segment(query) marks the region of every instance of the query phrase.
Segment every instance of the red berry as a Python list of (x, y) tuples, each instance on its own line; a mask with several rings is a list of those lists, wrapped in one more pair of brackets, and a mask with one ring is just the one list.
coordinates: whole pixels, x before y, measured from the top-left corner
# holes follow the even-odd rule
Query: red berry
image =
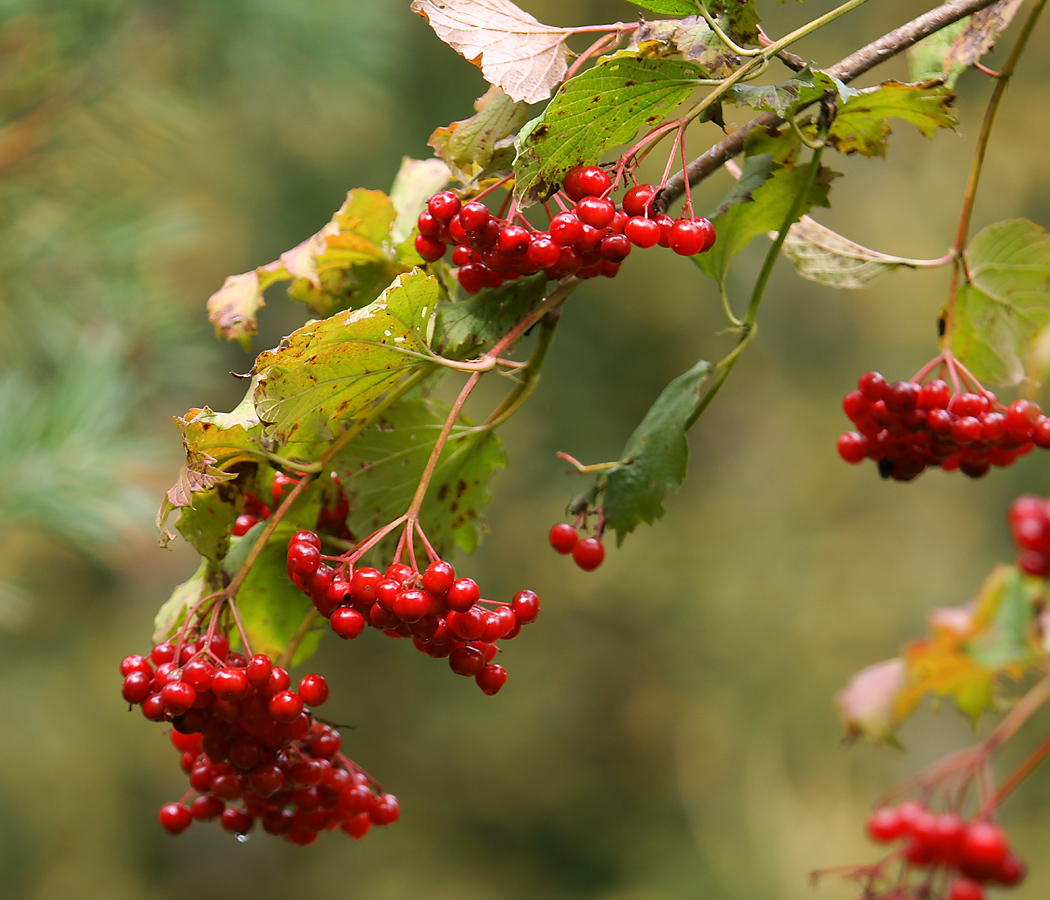
[(317, 570), (321, 563), (320, 552), (317, 548), (304, 542), (294, 542), (289, 545), (287, 556), (289, 570), (300, 576), (310, 575)]
[(597, 197), (587, 196), (581, 199), (577, 205), (575, 210), (578, 217), (583, 223), (596, 229), (603, 229), (609, 226), (612, 222), (616, 213), (616, 206), (611, 200)]
[(301, 679), (298, 692), (303, 702), (311, 707), (322, 705), (328, 699), (329, 689), (325, 678), (318, 674), (308, 674)]
[(481, 671), (476, 674), (475, 679), (482, 691), (488, 695), (493, 695), (497, 693), (506, 681), (507, 677), (506, 669), (499, 665), (486, 665)]
[(366, 623), (364, 617), (355, 609), (346, 607), (335, 610), (332, 614), (330, 620), (332, 629), (336, 634), (345, 639), (353, 639), (360, 635), (364, 629)]
[(198, 658), (188, 663), (183, 669), (183, 681), (189, 684), (198, 692), (206, 692), (211, 690), (211, 681), (217, 668), (203, 658)]
[(578, 173), (576, 182), (581, 193), (581, 197), (572, 199), (581, 199), (583, 195), (600, 196), (607, 192), (611, 186), (611, 182), (605, 172), (597, 166), (588, 166)]
[(417, 219), (417, 227), (420, 234), (435, 238), (439, 237), (442, 223), (437, 220), (428, 210), (424, 210), (419, 215)]
[(254, 822), (253, 818), (247, 810), (243, 808), (227, 808), (221, 813), (220, 820), (221, 826), (226, 830), (236, 834), (243, 835), (249, 832)]
[(624, 213), (630, 217), (645, 217), (648, 213), (652, 200), (656, 193), (655, 186), (648, 184), (641, 184), (632, 188), (625, 193), (621, 204)]
[(430, 597), (424, 590), (407, 590), (399, 592), (394, 600), (393, 609), (394, 614), (403, 622), (411, 623), (418, 622), (426, 615), (430, 607)]
[(425, 261), (432, 262), (442, 258), (447, 250), (446, 246), (440, 239), (420, 233), (415, 238), (414, 245), (417, 252)]
[(399, 805), (396, 797), (392, 794), (384, 793), (379, 796), (376, 803), (369, 812), (369, 816), (373, 824), (383, 826), (392, 824), (398, 820), (399, 816)]
[(283, 724), (290, 724), (296, 720), (303, 711), (303, 700), (295, 691), (283, 690), (274, 694), (269, 700), (268, 707), (270, 714), (274, 719)]
[(261, 693), (269, 697), (279, 692), (287, 690), (290, 685), (290, 676), (288, 672), (285, 668), (278, 666), (274, 666), (266, 685), (259, 689)]
[(530, 233), (526, 228), (516, 225), (508, 225), (502, 229), (498, 241), (498, 246), (501, 252), (508, 256), (517, 256), (526, 252), (531, 238)]
[(579, 176), (585, 168), (582, 166), (576, 166), (569, 169), (565, 174), (562, 185), (562, 189), (569, 198), (575, 201), (582, 199), (585, 195), (579, 184)]
[(148, 659), (138, 655), (129, 655), (122, 660), (120, 667), (120, 674), (125, 677), (135, 671), (144, 673), (152, 678), (153, 672), (153, 668)]
[(599, 567), (604, 558), (604, 547), (597, 538), (587, 538), (579, 540), (572, 550), (573, 559), (578, 566), (585, 571), (591, 571)]
[(213, 819), (221, 815), (225, 808), (225, 802), (217, 797), (205, 795), (197, 797), (193, 802), (191, 808), (191, 814), (194, 819), (204, 821)]
[(1009, 846), (1005, 835), (998, 825), (985, 821), (975, 821), (968, 825), (963, 837), (961, 850), (963, 861), (974, 865), (994, 867), (1001, 865), (1006, 858), (1009, 851)]
[(460, 284), (466, 292), (473, 295), (486, 287), (488, 282), (489, 270), (481, 264), (476, 264), (472, 263), (460, 267), (457, 273), (457, 278)]
[(196, 699), (196, 692), (190, 684), (182, 681), (173, 681), (165, 685), (160, 692), (166, 709), (175, 716), (180, 715), (190, 709)]
[(481, 651), (469, 645), (454, 648), (449, 658), (449, 665), (454, 673), (465, 676), (476, 676), (485, 666), (485, 660)]
[(898, 839), (903, 833), (903, 827), (896, 809), (888, 807), (881, 807), (873, 812), (867, 821), (867, 831), (872, 840), (878, 843), (889, 843)]
[(573, 551), (572, 550), (579, 538), (577, 531), (573, 526), (567, 523), (557, 523), (550, 529), (549, 536), (550, 545), (560, 554), (567, 555)]
[(869, 447), (868, 437), (853, 432), (847, 432), (839, 437), (837, 444), (837, 449), (841, 458), (850, 464), (858, 464), (866, 458)]
[(665, 213), (658, 216), (655, 219), (660, 228), (660, 238), (658, 243), (661, 247), (670, 248), (670, 231), (675, 223), (675, 219), (671, 216)]
[(230, 701), (240, 700), (248, 690), (248, 680), (244, 670), (231, 668), (224, 668), (217, 671), (212, 678), (211, 687), (212, 693), (221, 700)]
[(555, 265), (561, 257), (561, 249), (547, 233), (540, 233), (533, 236), (527, 251), (528, 259), (542, 268)]
[(985, 896), (984, 888), (979, 882), (966, 878), (960, 878), (953, 883), (950, 889), (947, 900), (984, 900)]
[(671, 229), (669, 235), (669, 241), (670, 247), (676, 254), (684, 256), (692, 256), (703, 251), (707, 236), (707, 231), (694, 220), (690, 219), (679, 219)]
[(142, 703), (150, 695), (152, 688), (152, 677), (141, 671), (133, 671), (126, 676), (122, 687), (122, 695), (127, 702), (134, 704)]
[(648, 248), (656, 245), (660, 238), (660, 225), (653, 220), (639, 217), (633, 217), (625, 224), (624, 235), (634, 244), (643, 248)]
[(477, 235), (484, 231), (491, 219), (491, 214), (487, 207), (479, 201), (470, 201), (462, 206), (459, 213), (460, 221), (464, 230), (468, 234)]
[(951, 399), (951, 390), (947, 383), (939, 379), (934, 379), (922, 385), (919, 402), (921, 406), (927, 409), (946, 409)]
[(602, 241), (599, 247), (600, 254), (603, 259), (614, 263), (619, 263), (626, 259), (631, 250), (631, 243), (628, 237), (622, 234), (613, 234), (605, 237)]
[(448, 590), (447, 601), (450, 609), (460, 613), (464, 613), (471, 609), (480, 598), (480, 590), (476, 582), (469, 578), (462, 578), (455, 581)]
[(248, 531), (258, 523), (259, 519), (255, 516), (247, 514), (241, 514), (235, 521), (232, 531), (232, 536), (239, 537), (245, 535)]
[(174, 645), (167, 641), (155, 646), (151, 651), (150, 658), (155, 665), (159, 665), (173, 661), (175, 654), (175, 649)]
[(481, 257), (479, 253), (466, 245), (458, 245), (454, 247), (452, 255), (452, 262), (454, 266), (462, 266), (473, 263), (477, 264), (481, 262)]
[(427, 208), (431, 215), (440, 223), (447, 223), (461, 210), (461, 199), (451, 191), (442, 191), (430, 198)]
[(561, 213), (553, 218), (550, 223), (549, 230), (552, 240), (561, 247), (573, 246), (581, 239), (583, 232), (583, 224), (573, 213)]
[(189, 809), (177, 803), (169, 803), (161, 807), (158, 816), (158, 820), (161, 826), (171, 834), (178, 834), (185, 830), (192, 824), (193, 816)]
[(268, 681), (273, 668), (272, 660), (265, 654), (256, 654), (251, 659), (248, 666), (245, 671), (245, 675), (248, 682), (255, 687), (263, 687)]
[(440, 560), (436, 560), (429, 565), (422, 575), (423, 587), (431, 593), (442, 594), (446, 593), (455, 581), (455, 573), (453, 567), (447, 562)]
[(528, 624), (536, 620), (539, 613), (539, 598), (533, 591), (523, 590), (514, 595), (511, 606), (517, 621), (522, 624)]

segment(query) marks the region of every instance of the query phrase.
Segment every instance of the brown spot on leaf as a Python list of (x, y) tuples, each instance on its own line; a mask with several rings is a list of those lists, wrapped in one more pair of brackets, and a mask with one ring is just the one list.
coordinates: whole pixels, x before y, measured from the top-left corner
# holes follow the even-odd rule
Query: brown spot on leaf
[(437, 494), (437, 499), (442, 502), (448, 496), (449, 488), (448, 483), (444, 483), (440, 485)]

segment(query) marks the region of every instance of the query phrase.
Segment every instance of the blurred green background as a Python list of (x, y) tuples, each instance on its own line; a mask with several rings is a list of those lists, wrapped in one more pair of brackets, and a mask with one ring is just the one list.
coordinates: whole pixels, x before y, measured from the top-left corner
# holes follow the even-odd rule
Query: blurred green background
[[(929, 609), (967, 600), (993, 563), (1011, 556), (1003, 512), (1018, 491), (1050, 492), (1050, 470), (1039, 452), (977, 483), (935, 472), (905, 486), (839, 463), (834, 439), (846, 425), (839, 400), (866, 368), (905, 378), (936, 352), (935, 316), (946, 295), (948, 271), (900, 272), (858, 293), (838, 293), (801, 280), (781, 260), (761, 315), (761, 333), (692, 437), (691, 476), (655, 529), (643, 529), (588, 576), (546, 547), (546, 532), (579, 484), (553, 455), (559, 448), (589, 462), (612, 458), (666, 381), (728, 347), (715, 289), (688, 262), (662, 251), (635, 254), (615, 281), (589, 282), (570, 301), (541, 387), (504, 433), (511, 466), (496, 478), (490, 537), (467, 567), (492, 597), (530, 586), (543, 597), (543, 615), (504, 655), (511, 679), (492, 699), (436, 662), (371, 632), (352, 646), (327, 640), (311, 668), (328, 673), (348, 752), (402, 799), (403, 821), (356, 843), (335, 834), (304, 850), (257, 834), (241, 845), (213, 823), (170, 839), (155, 825), (158, 805), (181, 796), (185, 781), (166, 736), (120, 702), (118, 659), (147, 647), (155, 609), (196, 566), (186, 546), (158, 550), (151, 515), (179, 465), (181, 445), (169, 418), (192, 406), (233, 407), (252, 358), (214, 339), (202, 306), (224, 277), (269, 261), (323, 225), (351, 186), (388, 188), (403, 155), (426, 157), (430, 131), (469, 114), (484, 81), (399, 0), (156, 0), (0, 0), (0, 896), (38, 900), (331, 897), (658, 900), (850, 899), (857, 892), (840, 883), (806, 884), (810, 869), (875, 857), (862, 835), (864, 813), (881, 790), (972, 736), (953, 712), (922, 713), (903, 732), (909, 754), (843, 744), (831, 699), (851, 673), (921, 632)], [(948, 245), (990, 80), (971, 71), (959, 83), (962, 130), (927, 141), (900, 124), (886, 160), (833, 159), (843, 178), (819, 220), (887, 253), (934, 258)], [(973, 229), (1013, 215), (1050, 223), (1045, 149), (1050, 143), (1050, 22), (1042, 22), (1007, 98), (990, 150)], [(1034, 871), (1014, 897), (1048, 897), (1045, 812), (1050, 780), (1041, 773), (1005, 807), (1005, 820)], [(880, 0), (800, 44), (798, 52), (826, 65), (920, 11), (909, 0)], [(634, 18), (637, 8), (619, 0), (529, 0), (524, 5), (542, 21), (569, 25)], [(302, 312), (276, 288), (261, 316), (260, 350), (300, 323)], [(833, 5), (762, 3), (769, 33), (777, 36)], [(730, 288), (742, 300), (766, 245), (745, 252)], [(729, 187), (723, 172), (698, 191), (705, 209)], [(689, 134), (695, 153), (718, 136), (710, 124)], [(907, 77), (902, 59), (867, 78)], [(1038, 721), (1018, 742), (1033, 745)]]

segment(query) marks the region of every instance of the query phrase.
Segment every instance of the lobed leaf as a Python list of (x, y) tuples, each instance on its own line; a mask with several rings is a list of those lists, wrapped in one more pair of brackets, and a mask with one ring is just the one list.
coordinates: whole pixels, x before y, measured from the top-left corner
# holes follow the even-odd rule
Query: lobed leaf
[(503, 89), (512, 100), (533, 103), (546, 99), (563, 78), (567, 70), (568, 50), (563, 43), (572, 30), (544, 25), (508, 0), (413, 0), (411, 10), (425, 17), (440, 39), (481, 69), (487, 82)]
[(918, 84), (907, 84), (895, 81), (888, 81), (876, 88), (863, 91), (840, 106), (827, 134), (827, 143), (843, 153), (859, 153), (864, 156), (885, 156), (891, 127), (888, 119), (898, 118), (913, 123), (924, 136), (929, 137), (940, 127), (954, 129), (959, 122), (951, 105), (955, 95), (941, 82), (925, 82)]
[(704, 73), (698, 66), (687, 61), (663, 58), (649, 59), (621, 51), (572, 79), (561, 87), (542, 115), (528, 123), (520, 132), (515, 163), (515, 197), (526, 206), (544, 200), (559, 188), (566, 172), (574, 166), (597, 161), (607, 149), (631, 141), (643, 126), (653, 126), (692, 95)]
[(953, 329), (950, 339), (952, 351), (979, 379), (1001, 385), (1016, 384), (1024, 378), (1024, 363), (1041, 331), (1050, 324), (1050, 235), (1041, 227), (1025, 219), (1013, 219), (989, 226), (973, 238), (964, 255), (969, 280), (960, 285), (957, 293)]
[(280, 442), (314, 443), (331, 440), (342, 425), (368, 418), (379, 401), (425, 367), (434, 326), (434, 313), (441, 291), (437, 280), (419, 269), (398, 277), (378, 299), (362, 309), (337, 314), (325, 320), (310, 323), (286, 337), (278, 348), (259, 355), (253, 371), (258, 380), (254, 396), (255, 407), (268, 435)]
[(772, 112), (783, 118), (803, 107), (819, 99), (829, 92), (834, 91), (840, 100), (844, 102), (860, 93), (828, 73), (818, 70), (807, 68), (783, 82), (774, 85), (760, 86), (743, 83), (733, 85), (725, 97), (736, 105), (746, 105), (757, 110)]
[(437, 307), (434, 348), (441, 356), (457, 360), (472, 359), (487, 351), (519, 321), (539, 306), (545, 297), (548, 278), (543, 272), (532, 276), (507, 282), (497, 288), (484, 289), (466, 300), (440, 302)]
[(514, 102), (500, 88), (493, 86), (474, 104), (476, 112), (474, 116), (437, 129), (432, 134), (428, 144), (450, 169), (455, 176), (465, 183), (471, 181), (476, 171), (485, 168), (492, 159), (499, 141), (516, 132), (527, 120), (527, 104), (520, 102)]
[[(332, 460), (350, 507), (349, 528), (358, 541), (407, 511), (437, 439), (451, 407), (433, 399), (411, 398), (398, 400)], [(489, 483), (496, 470), (505, 467), (507, 461), (500, 442), (492, 431), (474, 429), (465, 419), (454, 428), (442, 452), (421, 509), (420, 521), (431, 543), (443, 557), (456, 546), (473, 553), (484, 527), (483, 513), (490, 499)], [(394, 534), (379, 548), (378, 555), (388, 563), (399, 534)]]
[[(738, 253), (758, 234), (779, 229), (807, 179), (806, 167), (770, 166), (771, 159), (762, 154), (758, 157), (746, 158), (740, 181), (712, 220), (716, 228), (717, 240), (712, 250), (692, 258), (699, 268), (720, 283), (724, 283), (731, 259)], [(822, 165), (799, 211), (800, 215), (816, 206), (827, 207), (831, 182), (838, 174)], [(771, 172), (763, 182), (755, 184), (765, 172)]]
[(641, 523), (651, 524), (664, 513), (663, 499), (667, 492), (677, 490), (687, 474), (689, 450), (686, 435), (702, 398), (701, 389), (710, 371), (710, 363), (701, 361), (666, 386), (629, 439), (617, 465), (607, 473), (603, 504), (603, 514), (607, 525), (616, 531), (618, 544)]
[[(901, 266), (914, 267), (912, 261), (878, 252), (851, 241), (817, 222), (808, 216), (803, 216), (789, 231), (782, 247), (783, 254), (791, 261), (799, 275), (810, 280), (833, 287), (847, 289), (860, 289), (883, 274), (894, 271)], [(776, 233), (771, 231), (770, 236), (775, 239)]]

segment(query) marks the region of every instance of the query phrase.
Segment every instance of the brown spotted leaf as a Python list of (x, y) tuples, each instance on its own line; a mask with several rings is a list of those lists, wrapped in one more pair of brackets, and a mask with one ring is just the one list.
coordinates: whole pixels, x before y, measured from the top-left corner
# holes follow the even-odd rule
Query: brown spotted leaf
[(955, 37), (943, 59), (943, 70), (946, 74), (957, 68), (971, 66), (992, 49), (999, 33), (1007, 27), (1023, 4), (1023, 0), (1001, 0), (991, 6), (972, 15), (961, 33)]
[(546, 26), (508, 0), (413, 0), (412, 10), (426, 18), (440, 39), (481, 69), (486, 81), (505, 90), (512, 100), (533, 103), (546, 99), (566, 74), (568, 52), (564, 42), (572, 30)]
[(739, 67), (741, 61), (717, 35), (701, 16), (692, 15), (681, 19), (649, 21), (642, 21), (632, 36), (628, 49), (646, 57), (663, 57), (684, 59), (696, 63), (711, 77), (726, 77)]
[(437, 129), (432, 134), (428, 143), (434, 149), (437, 156), (446, 163), (456, 177), (465, 183), (470, 181), (478, 169), (484, 169), (492, 159), (498, 141), (516, 132), (527, 120), (527, 107), (524, 103), (512, 101), (500, 88), (493, 86), (474, 104), (476, 112), (474, 116)]

